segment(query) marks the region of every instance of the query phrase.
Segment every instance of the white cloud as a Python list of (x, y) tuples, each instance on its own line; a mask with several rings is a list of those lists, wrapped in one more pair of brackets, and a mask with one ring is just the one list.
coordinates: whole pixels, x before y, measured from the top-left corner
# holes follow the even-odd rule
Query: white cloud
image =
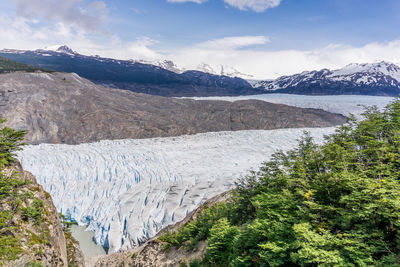
[(249, 9), (253, 10), (257, 12), (262, 12), (266, 10), (267, 9), (276, 7), (280, 4), (282, 0), (224, 0), (226, 3), (241, 10), (245, 10)]
[(92, 1), (86, 4), (84, 0), (13, 0), (16, 6), (17, 16), (23, 18), (33, 21), (38, 19), (42, 19), (49, 21), (59, 22), (72, 25), (88, 32), (99, 32), (103, 31), (102, 27), (102, 23), (105, 17), (107, 9), (105, 3), (102, 1)]
[(265, 44), (269, 42), (268, 38), (264, 36), (239, 36), (237, 37), (229, 37), (218, 39), (206, 41), (197, 45), (197, 46), (210, 49), (237, 49), (251, 46), (256, 45), (260, 45)]
[(175, 3), (179, 3), (192, 2), (200, 4), (207, 2), (209, 0), (167, 0), (167, 2)]
[[(224, 2), (231, 6), (235, 7), (241, 10), (246, 10), (250, 9), (257, 12), (262, 12), (266, 10), (267, 9), (276, 7), (280, 4), (282, 0), (224, 0)], [(167, 0), (167, 2), (175, 3), (179, 3), (192, 2), (200, 4), (207, 2), (209, 0)]]

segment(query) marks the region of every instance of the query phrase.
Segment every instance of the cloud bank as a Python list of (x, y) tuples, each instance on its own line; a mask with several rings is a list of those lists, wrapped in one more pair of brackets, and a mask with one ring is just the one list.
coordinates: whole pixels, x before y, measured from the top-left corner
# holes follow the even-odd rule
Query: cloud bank
[(18, 17), (30, 20), (42, 19), (53, 22), (54, 21), (72, 25), (88, 32), (102, 32), (102, 23), (105, 17), (107, 8), (105, 3), (102, 1), (92, 1), (87, 4), (84, 0), (12, 0), (15, 2), (17, 15)]

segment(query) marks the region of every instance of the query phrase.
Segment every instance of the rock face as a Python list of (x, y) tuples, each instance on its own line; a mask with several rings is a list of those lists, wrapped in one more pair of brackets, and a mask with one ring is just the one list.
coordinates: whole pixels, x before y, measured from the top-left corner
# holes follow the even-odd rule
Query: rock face
[[(13, 217), (10, 223), (19, 226), (8, 232), (8, 234), (18, 239), (21, 250), (17, 260), (10, 262), (0, 262), (2, 266), (32, 266), (28, 264), (40, 263), (44, 266), (68, 266), (68, 258), (66, 238), (56, 209), (54, 205), (51, 196), (36, 182), (36, 178), (31, 173), (24, 171), (19, 163), (3, 171), (3, 175), (10, 178), (15, 177), (20, 180), (28, 182), (27, 184), (20, 186), (14, 194), (0, 200), (0, 210), (4, 212), (8, 210), (12, 211)], [(36, 201), (41, 201), (43, 204), (43, 209), (40, 215), (41, 219), (34, 222), (25, 218), (26, 209)], [(83, 263), (76, 260), (71, 260), (78, 266), (84, 266)], [(15, 207), (12, 203), (17, 202), (21, 199), (19, 206)], [(76, 250), (80, 251), (79, 246)]]
[(130, 266), (145, 267), (160, 266), (169, 267), (182, 265), (187, 266), (191, 260), (202, 259), (206, 251), (206, 244), (204, 241), (199, 243), (194, 250), (187, 250), (183, 248), (178, 249), (173, 247), (167, 250), (163, 249), (162, 243), (157, 239), (162, 235), (168, 232), (172, 233), (176, 231), (180, 228), (199, 216), (205, 208), (217, 203), (225, 201), (229, 198), (231, 192), (225, 192), (208, 200), (198, 208), (186, 216), (185, 219), (175, 224), (169, 226), (160, 231), (155, 237), (147, 241), (136, 249), (118, 253), (98, 257), (88, 262), (88, 267), (126, 267)]
[(58, 143), (75, 144), (110, 139), (143, 138), (173, 136), (206, 132), (221, 131), (231, 131), (253, 129), (266, 129), (312, 127), (328, 127), (344, 123), (347, 119), (343, 116), (315, 109), (304, 109), (253, 100), (232, 102), (218, 101), (198, 101), (186, 99), (177, 99), (138, 94), (124, 90), (111, 89), (96, 85), (74, 74), (58, 73), (21, 73), (0, 74), (0, 115), (8, 119), (8, 125), (16, 129), (24, 129), (29, 130), (26, 140), (30, 143)]
[(394, 64), (386, 62), (380, 62), (369, 64), (351, 64), (341, 69), (335, 70), (324, 69), (319, 71), (308, 71), (290, 76), (284, 76), (274, 80), (259, 82), (252, 86), (265, 89), (265, 92), (298, 94), (313, 95), (366, 95), (389, 96), (396, 96), (400, 94), (400, 67)]

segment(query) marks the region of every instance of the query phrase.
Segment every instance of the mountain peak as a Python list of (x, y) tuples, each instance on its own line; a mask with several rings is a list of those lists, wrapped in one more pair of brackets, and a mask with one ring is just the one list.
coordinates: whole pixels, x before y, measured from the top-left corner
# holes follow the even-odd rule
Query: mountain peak
[(76, 52), (71, 49), (71, 48), (66, 45), (61, 45), (63, 46), (59, 46), (56, 51), (58, 52), (70, 54), (76, 54)]

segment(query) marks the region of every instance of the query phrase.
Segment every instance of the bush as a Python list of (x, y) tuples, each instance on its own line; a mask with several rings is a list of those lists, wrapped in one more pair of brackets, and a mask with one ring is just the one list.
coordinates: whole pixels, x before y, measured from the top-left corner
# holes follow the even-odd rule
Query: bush
[(226, 218), (221, 218), (210, 230), (210, 236), (207, 243), (207, 252), (205, 256), (206, 260), (214, 265), (222, 265), (227, 262), (232, 250), (232, 245), (235, 237), (238, 235), (239, 231), (236, 226), (231, 226)]
[(24, 220), (26, 220), (33, 219), (36, 224), (38, 224), (41, 222), (43, 211), (44, 213), (44, 203), (42, 200), (36, 199), (34, 200), (33, 200), (32, 204), (24, 209), (22, 216)]

